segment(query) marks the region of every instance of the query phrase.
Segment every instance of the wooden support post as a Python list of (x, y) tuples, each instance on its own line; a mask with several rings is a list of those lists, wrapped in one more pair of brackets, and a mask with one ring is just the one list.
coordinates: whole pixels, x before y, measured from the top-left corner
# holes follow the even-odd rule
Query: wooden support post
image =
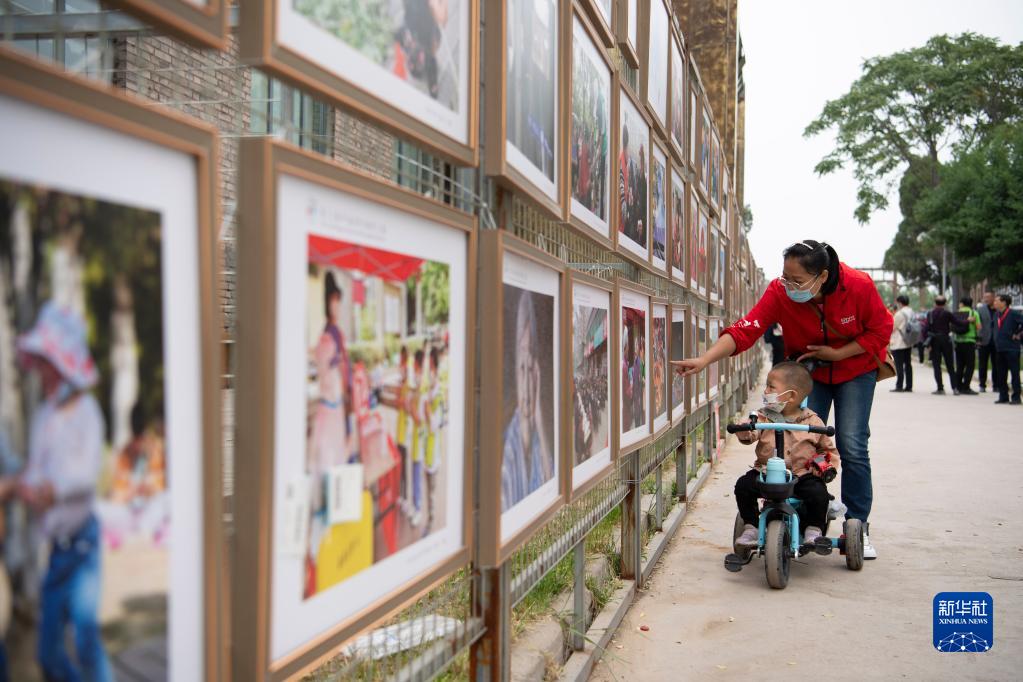
[(474, 587), (474, 610), (482, 616), (485, 631), (483, 636), (472, 645), (470, 652), (471, 675), (473, 680), (481, 682), (501, 682), (510, 679), (510, 590), (509, 569), (507, 564), (499, 567), (482, 569)]
[(627, 493), (622, 504), (621, 538), (622, 558), (622, 578), (635, 580), (638, 589), (641, 585), (642, 580), (640, 524), (641, 504), (641, 489), (639, 477), (639, 450), (629, 453), (627, 488)]

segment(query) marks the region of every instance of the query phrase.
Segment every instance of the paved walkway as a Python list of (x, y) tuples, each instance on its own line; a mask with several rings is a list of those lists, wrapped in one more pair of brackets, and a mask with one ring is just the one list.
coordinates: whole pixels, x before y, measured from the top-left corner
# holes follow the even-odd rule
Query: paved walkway
[[(793, 565), (788, 588), (781, 592), (767, 587), (761, 558), (734, 575), (723, 568), (723, 557), (729, 552), (735, 507), (731, 492), (735, 479), (752, 463), (752, 449), (731, 439), (717, 467), (654, 573), (625, 618), (616, 639), (593, 674), (593, 680), (814, 679), (837, 680), (1020, 680), (1023, 666), (1023, 407), (994, 405), (995, 396), (933, 396), (934, 382), (930, 366), (914, 365), (916, 385), (914, 394), (893, 394), (894, 379), (878, 385), (873, 411), (871, 444), (875, 494), (871, 537), (880, 555), (860, 572), (848, 571), (842, 556), (810, 556)], [(995, 617), (993, 650), (983, 654), (941, 654), (932, 647), (932, 599), (940, 591), (985, 591), (993, 596)]]

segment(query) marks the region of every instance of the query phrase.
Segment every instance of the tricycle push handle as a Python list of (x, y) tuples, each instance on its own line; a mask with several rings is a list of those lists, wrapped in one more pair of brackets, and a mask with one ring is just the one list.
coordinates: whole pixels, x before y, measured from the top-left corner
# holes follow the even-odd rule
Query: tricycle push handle
[(750, 431), (791, 431), (806, 432), (830, 436), (834, 436), (835, 430), (833, 426), (820, 427), (802, 424), (756, 422), (758, 423), (730, 424), (726, 426), (727, 433), (734, 433)]

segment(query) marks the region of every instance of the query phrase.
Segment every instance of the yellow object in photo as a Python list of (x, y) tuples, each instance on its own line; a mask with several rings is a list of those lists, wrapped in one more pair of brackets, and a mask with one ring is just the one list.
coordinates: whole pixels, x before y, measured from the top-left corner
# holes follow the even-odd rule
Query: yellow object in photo
[(316, 561), (316, 592), (321, 592), (345, 580), (371, 566), (373, 562), (373, 518), (372, 499), (369, 491), (362, 491), (362, 512), (360, 520), (331, 526), (320, 545)]

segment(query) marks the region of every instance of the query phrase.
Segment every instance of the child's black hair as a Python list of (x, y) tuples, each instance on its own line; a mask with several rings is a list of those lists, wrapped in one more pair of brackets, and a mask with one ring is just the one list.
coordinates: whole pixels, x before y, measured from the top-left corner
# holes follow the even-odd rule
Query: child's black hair
[(431, 367), (435, 368), (439, 367), (439, 349), (435, 347), (430, 349), (429, 356), (430, 363)]
[(424, 349), (419, 349), (415, 351), (414, 358), (414, 365), (418, 367), (422, 367), (425, 356)]

